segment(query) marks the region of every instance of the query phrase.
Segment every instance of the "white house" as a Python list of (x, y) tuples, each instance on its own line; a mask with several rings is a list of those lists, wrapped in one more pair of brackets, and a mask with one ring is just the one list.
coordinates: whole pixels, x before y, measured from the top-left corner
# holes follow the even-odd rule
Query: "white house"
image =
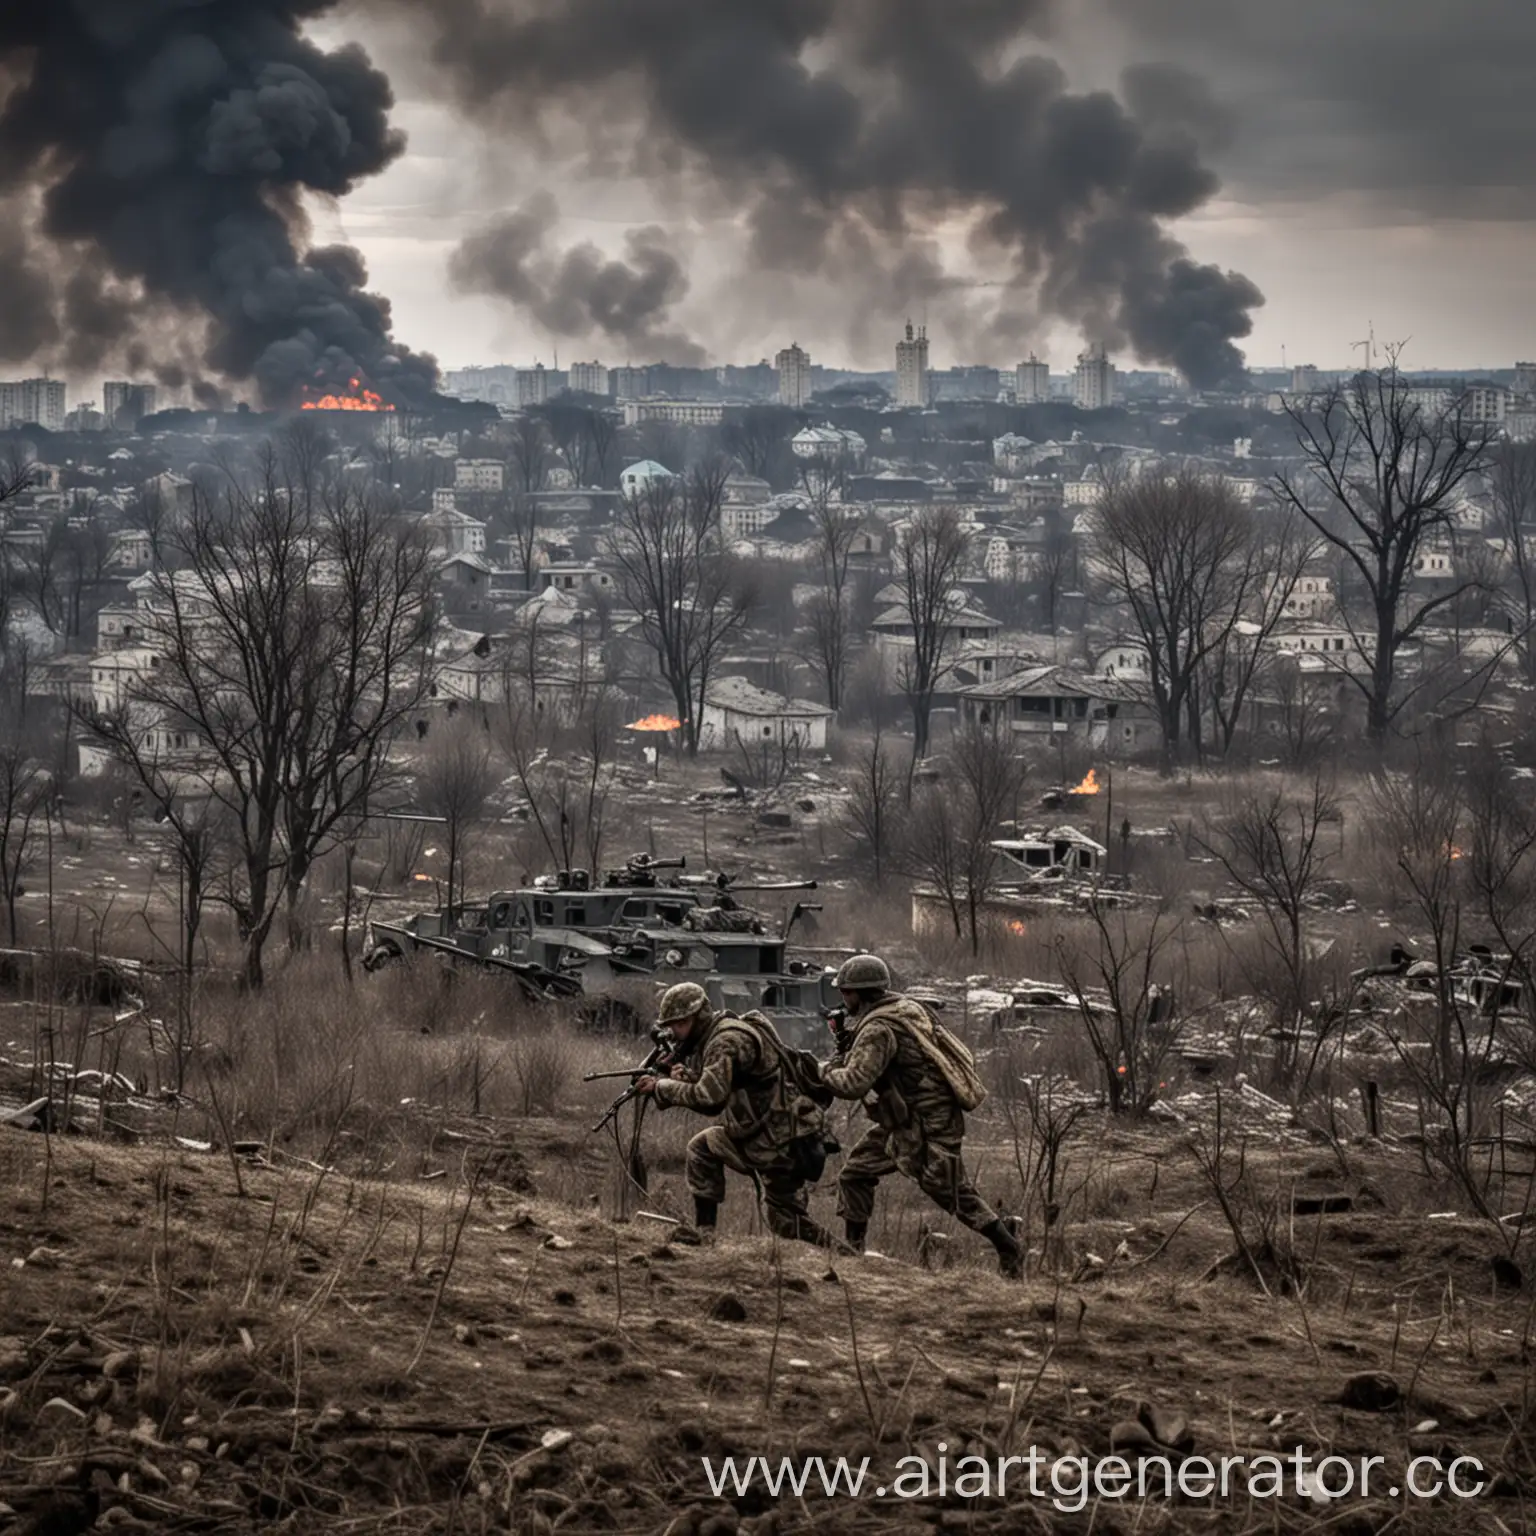
[(486, 523), (456, 510), (433, 510), (422, 518), (420, 525), (437, 551), (447, 557), (466, 554), (483, 555), (486, 550)]
[(790, 439), (791, 450), (795, 457), (807, 460), (819, 458), (833, 460), (843, 458), (861, 461), (867, 452), (866, 440), (857, 432), (825, 425), (804, 428)]
[(1033, 441), (1018, 434), (1008, 433), (992, 441), (993, 462), (1010, 475), (1017, 474), (1031, 462), (1030, 455), (1036, 445)]
[(825, 750), (828, 724), (834, 713), (829, 707), (809, 701), (789, 699), (755, 686), (739, 676), (714, 680), (708, 687), (701, 716), (700, 746), (718, 750), (734, 750), (738, 744), (750, 751), (764, 745), (796, 752)]
[(1288, 617), (1309, 620), (1315, 620), (1332, 613), (1334, 606), (1334, 596), (1331, 577), (1321, 574), (1305, 574), (1298, 578), (1292, 591), (1282, 606), (1282, 612)]
[[(966, 641), (992, 641), (1003, 627), (999, 621), (969, 605), (962, 592), (950, 593), (941, 624), (940, 653), (950, 659)], [(915, 627), (904, 599), (878, 613), (871, 627), (875, 646), (887, 658), (896, 661), (915, 647)]]
[(718, 426), (724, 418), (725, 407), (722, 403), (688, 400), (649, 399), (624, 401), (623, 408), (625, 426), (632, 427), (646, 421), (659, 421), (688, 426)]
[(1158, 735), (1155, 717), (1148, 704), (1145, 687), (1130, 679), (1093, 677), (1064, 666), (1045, 665), (960, 691), (961, 712), (966, 722), (1005, 725), (1016, 737), (1079, 740), (1110, 753), (1131, 753), (1149, 745)]
[(1415, 580), (1430, 582), (1445, 582), (1454, 580), (1456, 576), (1455, 562), (1451, 550), (1443, 546), (1429, 546), (1420, 549), (1415, 555), (1413, 573)]
[(773, 494), (770, 483), (763, 478), (751, 475), (742, 470), (730, 474), (724, 482), (722, 500), (723, 506), (739, 506), (756, 505), (768, 502)]
[(505, 483), (505, 465), (502, 461), (485, 459), (458, 459), (455, 464), (455, 489), (472, 492), (495, 493), (503, 490)]
[(614, 573), (593, 563), (574, 561), (550, 561), (539, 570), (538, 578), (543, 589), (554, 589), (564, 592), (587, 592), (595, 594), (611, 593), (615, 591)]
[(152, 556), (152, 546), (150, 534), (143, 529), (119, 529), (110, 536), (107, 566), (117, 570), (139, 571), (149, 568)]
[(619, 476), (621, 493), (627, 498), (643, 496), (655, 483), (673, 480), (677, 477), (664, 466), (653, 460), (640, 460), (626, 467)]
[(1065, 506), (1070, 507), (1088, 508), (1096, 506), (1103, 488), (1101, 479), (1096, 475), (1073, 480), (1066, 480), (1063, 484), (1063, 501)]
[(1150, 676), (1150, 656), (1144, 643), (1138, 640), (1120, 640), (1106, 648), (1096, 656), (1093, 671), (1103, 678), (1128, 678), (1145, 682)]
[(1274, 650), (1301, 655), (1316, 655), (1326, 657), (1339, 667), (1348, 667), (1357, 652), (1349, 631), (1343, 627), (1314, 621), (1297, 620), (1280, 624), (1270, 637), (1270, 645)]
[(157, 671), (162, 662), (158, 653), (144, 646), (125, 645), (115, 650), (94, 656), (91, 661), (91, 694), (95, 709), (105, 712), (114, 710), (130, 701), (141, 681)]
[(153, 617), (153, 611), (145, 604), (109, 604), (102, 607), (97, 613), (97, 649), (102, 650), (117, 650), (130, 645), (143, 644), (146, 622)]

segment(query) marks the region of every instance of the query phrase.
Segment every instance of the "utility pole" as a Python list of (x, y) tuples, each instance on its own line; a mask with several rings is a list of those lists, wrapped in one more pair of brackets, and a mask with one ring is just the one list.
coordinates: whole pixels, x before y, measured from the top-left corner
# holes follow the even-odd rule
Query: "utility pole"
[(1351, 344), (1351, 349), (1362, 349), (1364, 358), (1364, 368), (1367, 372), (1371, 371), (1374, 365), (1374, 353), (1375, 349), (1374, 334), (1374, 322), (1369, 323), (1368, 338)]

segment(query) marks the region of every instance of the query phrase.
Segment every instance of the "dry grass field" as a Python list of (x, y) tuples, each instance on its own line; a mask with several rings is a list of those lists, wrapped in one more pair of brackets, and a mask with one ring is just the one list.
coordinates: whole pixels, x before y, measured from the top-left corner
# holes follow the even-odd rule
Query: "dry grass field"
[[(420, 968), (345, 981), (326, 920), (312, 952), (281, 961), (262, 994), (244, 994), (217, 965), (187, 994), (163, 976), (137, 1011), (10, 990), (0, 1017), (0, 1103), (55, 1102), (42, 1129), (0, 1125), (0, 1531), (740, 1533), (958, 1531), (1512, 1533), (1531, 1528), (1536, 1487), (1532, 1147), (1514, 1131), (1488, 1140), (1470, 1187), (1434, 1149), (1411, 1070), (1362, 1030), (1344, 1030), (1297, 1093), (1285, 1092), (1275, 1039), (1240, 1022), (1243, 931), (1199, 925), (1167, 960), (1195, 1022), (1158, 1060), (1158, 1114), (1110, 1116), (1083, 1030), (1071, 1012), (995, 1024), (970, 1001), (1013, 978), (1048, 978), (1089, 939), (1082, 919), (1056, 912), (972, 956), (964, 945), (912, 939), (904, 897), (856, 890), (845, 845), (807, 816), (790, 844), (736, 843), (756, 875), (827, 874), (818, 944), (889, 943), (909, 979), (938, 987), (981, 1057), (992, 1095), (972, 1118), (966, 1154), (984, 1196), (1016, 1218), (1030, 1256), (1024, 1282), (1003, 1282), (986, 1247), (897, 1179), (883, 1186), (868, 1256), (839, 1259), (767, 1236), (745, 1181), (734, 1181), (715, 1246), (686, 1242), (682, 1150), (698, 1119), (652, 1112), (639, 1128), (646, 1187), (626, 1173), (633, 1118), (613, 1137), (589, 1132), (618, 1085), (580, 1077), (639, 1059), (636, 1041), (586, 1033), (557, 1008), (520, 1005), (495, 980)], [(1275, 1499), (1241, 1492), (1144, 1500), (1051, 1495), (1049, 1470), (1107, 1456), (1288, 1457), (1382, 1457), (1370, 1495), (1328, 1500), (1314, 1481)], [(151, 961), (175, 896), (119, 835), (98, 827), (55, 873), (56, 932)], [(923, 1458), (933, 1471), (927, 1494), (711, 1493), (704, 1457), (870, 1457), (872, 1485)], [(1046, 1472), (1046, 1495), (977, 1496), (937, 1477), (965, 1457), (1024, 1456), (1034, 1447)], [(1401, 934), (1400, 915), (1368, 901), (1326, 919), (1342, 971)], [(1476, 1458), (1466, 1498), (1410, 1498), (1402, 1474), (1416, 1456)], [(1132, 813), (1148, 825), (1177, 818), (1199, 793), (1148, 779)], [(1159, 878), (1217, 897), (1209, 867), (1149, 844)], [(687, 835), (687, 786), (656, 811), (662, 853)], [(131, 876), (153, 895), (102, 903), (87, 888)], [(836, 1160), (812, 1199), (816, 1216), (833, 1222)], [(1369, 1136), (1360, 1087), (1378, 1084), (1382, 1134)], [(720, 812), (709, 836), (750, 838), (745, 815)], [(1368, 850), (1347, 811), (1351, 872), (1363, 879)], [(1475, 1087), (1498, 1118), (1511, 1083)]]

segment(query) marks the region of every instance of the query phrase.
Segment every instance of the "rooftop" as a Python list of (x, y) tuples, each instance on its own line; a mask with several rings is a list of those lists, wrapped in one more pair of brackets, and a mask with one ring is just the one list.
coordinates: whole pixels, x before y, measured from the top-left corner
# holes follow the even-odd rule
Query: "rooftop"
[(743, 715), (775, 718), (789, 716), (812, 718), (832, 715), (834, 711), (827, 706), (806, 700), (793, 700), (756, 686), (741, 677), (725, 677), (712, 682), (707, 689), (705, 701), (707, 705)]
[(1001, 700), (1019, 697), (1084, 697), (1111, 701), (1144, 702), (1147, 694), (1143, 686), (1129, 679), (1099, 677), (1063, 666), (1047, 665), (1027, 669), (995, 681), (962, 689), (963, 697), (979, 700)]

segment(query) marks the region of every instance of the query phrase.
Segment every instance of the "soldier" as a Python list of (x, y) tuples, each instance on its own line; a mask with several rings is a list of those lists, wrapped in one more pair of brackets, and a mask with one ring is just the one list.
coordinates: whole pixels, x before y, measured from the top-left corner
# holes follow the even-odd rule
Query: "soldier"
[(806, 1183), (819, 1179), (826, 1152), (824, 1111), (794, 1079), (801, 1061), (782, 1043), (768, 1018), (755, 1013), (745, 1018), (713, 1013), (704, 989), (693, 982), (671, 986), (661, 998), (658, 1021), (679, 1040), (688, 1064), (673, 1066), (671, 1078), (642, 1077), (634, 1084), (638, 1093), (651, 1095), (659, 1107), (678, 1106), (722, 1118), (693, 1137), (686, 1151), (686, 1179), (693, 1198), (696, 1228), (706, 1237), (713, 1232), (725, 1193), (727, 1167), (754, 1180), (761, 1195), (768, 1227), (777, 1235), (840, 1250), (843, 1245), (809, 1217)]
[(983, 1093), (967, 1052), (936, 1024), (922, 1004), (890, 991), (891, 974), (883, 959), (860, 954), (844, 962), (834, 980), (847, 1009), (848, 1025), (835, 1060), (821, 1065), (820, 1079), (837, 1098), (862, 1100), (875, 1123), (857, 1143), (843, 1164), (839, 1180), (839, 1207), (849, 1244), (862, 1251), (879, 1180), (895, 1171), (912, 1178), (931, 1199), (993, 1243), (1003, 1275), (1016, 1279), (1022, 1272), (1023, 1254), (1011, 1229), (983, 1201), (968, 1178), (963, 1163), (964, 1109), (978, 1104)]

